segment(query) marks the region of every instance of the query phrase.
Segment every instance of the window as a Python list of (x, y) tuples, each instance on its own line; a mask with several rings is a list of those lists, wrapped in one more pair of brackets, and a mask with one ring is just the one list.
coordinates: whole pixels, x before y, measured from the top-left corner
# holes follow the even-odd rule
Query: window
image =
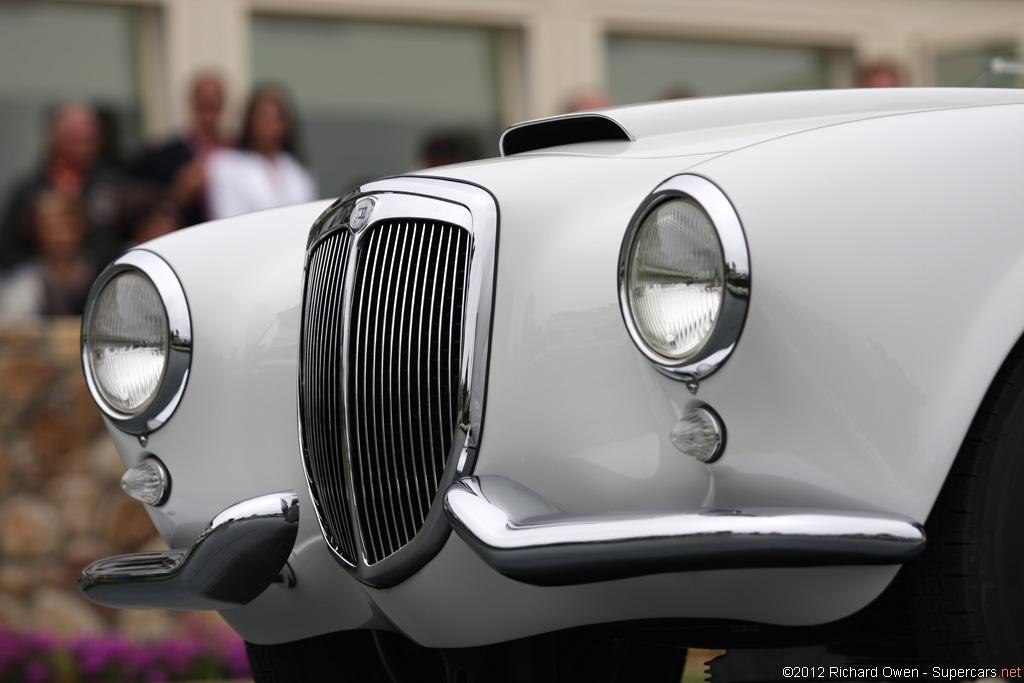
[(611, 36), (607, 44), (608, 93), (616, 103), (625, 104), (673, 98), (688, 94), (695, 96), (708, 96), (754, 92), (829, 88), (833, 61), (844, 58), (843, 53), (820, 48), (793, 46), (778, 46), (676, 39), (624, 36)]
[(256, 16), (252, 24), (253, 83), (282, 83), (292, 95), (301, 127), (299, 140), (323, 196), (339, 195), (359, 184), (381, 176), (401, 173), (422, 166), (422, 150), (427, 138), (441, 133), (457, 139), (473, 157), (494, 155), (501, 122), (497, 84), (497, 36), (489, 29)]
[(945, 87), (961, 87), (971, 85), (994, 87), (1016, 87), (1020, 85), (1018, 76), (1006, 74), (998, 75), (987, 71), (990, 61), (996, 57), (1017, 59), (1017, 46), (1010, 44), (984, 46), (948, 52), (936, 56), (936, 84)]
[(0, 167), (0, 204), (5, 202), (12, 184), (29, 173), (41, 160), (45, 144), (45, 117), (50, 108), (61, 102), (76, 100), (97, 106), (104, 124), (107, 160), (118, 161), (122, 154), (135, 152), (140, 142), (140, 116), (138, 80), (135, 68), (135, 11), (129, 8), (41, 3), (0, 3), (0, 146), (4, 157)]

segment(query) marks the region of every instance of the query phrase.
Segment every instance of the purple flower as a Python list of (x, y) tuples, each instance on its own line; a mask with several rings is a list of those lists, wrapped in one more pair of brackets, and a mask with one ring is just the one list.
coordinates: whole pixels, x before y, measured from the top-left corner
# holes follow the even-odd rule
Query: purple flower
[(199, 638), (183, 638), (181, 639), (168, 639), (158, 644), (158, 655), (160, 659), (175, 676), (185, 676), (189, 671), (195, 660), (210, 656), (209, 647), (206, 641)]
[(51, 667), (44, 661), (37, 659), (29, 662), (24, 668), (23, 673), (24, 683), (45, 683), (51, 679)]
[(223, 656), (229, 675), (233, 678), (244, 678), (252, 676), (252, 671), (249, 663), (244, 641), (240, 638), (236, 637), (233, 642), (228, 645), (224, 651)]
[(194, 679), (251, 676), (243, 641), (226, 627), (219, 628), (201, 621), (193, 621), (192, 636), (180, 636), (148, 644), (135, 643), (120, 635), (83, 635), (62, 641), (47, 633), (22, 633), (0, 628), (0, 683), (49, 683), (56, 680), (73, 680), (85, 683), (104, 683), (108, 681), (127, 683), (160, 683)]
[(164, 683), (172, 680), (169, 674), (163, 669), (156, 665), (146, 668), (143, 674), (144, 680), (148, 683)]
[(77, 661), (80, 674), (88, 680), (112, 677), (118, 674), (126, 678), (138, 669), (133, 657), (135, 648), (128, 640), (120, 635), (113, 636), (86, 636), (76, 639), (72, 646), (73, 657)]

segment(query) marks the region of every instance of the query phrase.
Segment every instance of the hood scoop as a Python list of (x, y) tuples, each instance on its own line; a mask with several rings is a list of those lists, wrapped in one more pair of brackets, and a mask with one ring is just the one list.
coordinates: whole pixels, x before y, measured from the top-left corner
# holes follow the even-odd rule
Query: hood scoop
[(508, 128), (503, 134), (499, 143), (502, 156), (510, 155), (570, 144), (603, 141), (622, 141), (629, 142), (635, 140), (620, 123), (607, 115), (592, 113), (582, 113), (525, 122)]

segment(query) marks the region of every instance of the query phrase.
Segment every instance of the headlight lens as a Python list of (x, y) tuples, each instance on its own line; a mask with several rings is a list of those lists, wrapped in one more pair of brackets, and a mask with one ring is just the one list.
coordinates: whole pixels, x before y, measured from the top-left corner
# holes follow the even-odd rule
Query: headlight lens
[(689, 199), (672, 199), (657, 206), (638, 227), (629, 255), (627, 270), (627, 289), (629, 304), (639, 334), (653, 351), (672, 360), (684, 359), (700, 348), (715, 325), (722, 307), (725, 284), (725, 275), (722, 248), (713, 224), (701, 207)]
[(158, 293), (150, 280), (137, 271), (124, 271), (111, 279), (95, 298), (86, 335), (88, 355), (99, 392), (104, 400), (112, 409), (125, 414), (135, 414), (152, 402), (164, 376), (169, 348), (167, 315)]
[(191, 361), (191, 320), (183, 289), (171, 267), (155, 253), (134, 249), (126, 253), (101, 273), (90, 294), (83, 317), (82, 358), (87, 384), (96, 403), (119, 429), (142, 436), (156, 430), (168, 420), (183, 396)]
[(744, 325), (750, 293), (750, 262), (745, 236), (737, 213), (723, 191), (703, 177), (686, 174), (671, 177), (656, 188), (637, 209), (626, 232), (619, 255), (619, 296), (624, 322), (639, 350), (664, 374), (692, 383), (714, 373), (732, 353)]

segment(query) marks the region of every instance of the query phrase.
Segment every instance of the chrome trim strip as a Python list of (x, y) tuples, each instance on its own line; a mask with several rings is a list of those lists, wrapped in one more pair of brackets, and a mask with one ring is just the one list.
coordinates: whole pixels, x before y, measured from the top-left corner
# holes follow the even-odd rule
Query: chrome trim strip
[[(618, 280), (620, 307), (627, 330), (637, 347), (663, 374), (685, 381), (696, 381), (709, 376), (722, 366), (732, 352), (740, 336), (746, 317), (750, 294), (751, 270), (747, 243), (739, 217), (726, 195), (714, 184), (700, 176), (684, 174), (670, 178), (659, 185), (644, 201), (631, 219), (621, 245), (618, 268)], [(636, 327), (629, 303), (626, 270), (634, 237), (638, 228), (650, 213), (661, 204), (675, 198), (691, 198), (705, 211), (713, 223), (721, 243), (726, 276), (722, 308), (714, 326), (705, 340), (691, 355), (680, 359), (667, 358), (653, 350), (643, 339)]]
[[(113, 262), (100, 274), (90, 290), (82, 320), (81, 357), (86, 382), (94, 401), (115, 426), (128, 434), (145, 435), (157, 430), (167, 422), (179, 404), (184, 392), (190, 368), (193, 338), (189, 308), (183, 288), (170, 265), (155, 253), (140, 248), (127, 252)], [(95, 300), (103, 288), (116, 276), (127, 271), (135, 271), (145, 276), (154, 285), (165, 309), (168, 325), (168, 355), (163, 376), (153, 399), (135, 414), (122, 413), (107, 404), (98, 389), (87, 347), (89, 327)]]
[(374, 182), (356, 190), (341, 198), (328, 207), (314, 223), (308, 235), (307, 254), (318, 239), (335, 230), (342, 228), (350, 230), (358, 238), (366, 228), (354, 232), (349, 223), (354, 205), (363, 197), (371, 197), (376, 203), (372, 218), (374, 224), (391, 222), (395, 219), (426, 218), (469, 228), (473, 223), (472, 213), (480, 202), (475, 200), (472, 207), (466, 203), (466, 192), (444, 193), (444, 185), (465, 185), (466, 189), (474, 187), (452, 180), (447, 182), (434, 178), (398, 177)]
[(261, 496), (235, 504), (217, 515), (189, 549), (141, 553), (103, 559), (86, 567), (79, 575), (79, 587), (84, 596), (96, 603), (110, 607), (136, 609), (155, 608), (190, 610), (217, 610), (248, 604), (269, 587), (280, 574), (292, 550), (298, 532), (299, 500), (293, 491)]
[(916, 556), (924, 549), (925, 537), (922, 525), (901, 516), (870, 512), (814, 509), (763, 508), (641, 512), (618, 515), (570, 515), (530, 489), (499, 475), (461, 478), (447, 490), (444, 506), (453, 529), (490, 566), (510, 578), (537, 585), (567, 585), (669, 572), (720, 569), (867, 564), (899, 564)]

